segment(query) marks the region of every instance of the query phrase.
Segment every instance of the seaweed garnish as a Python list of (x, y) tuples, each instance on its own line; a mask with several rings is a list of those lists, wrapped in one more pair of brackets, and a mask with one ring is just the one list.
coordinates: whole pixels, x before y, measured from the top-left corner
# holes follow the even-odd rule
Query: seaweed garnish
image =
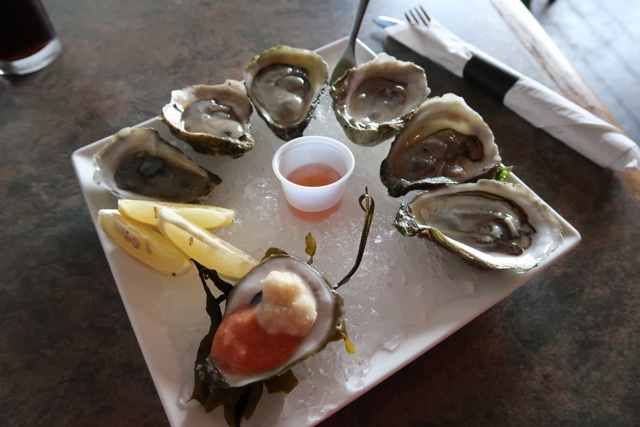
[[(368, 187), (365, 187), (365, 193), (359, 197), (359, 204), (361, 208), (365, 213), (365, 219), (357, 255), (354, 265), (344, 278), (335, 285), (333, 289), (336, 289), (348, 282), (360, 265), (366, 246), (366, 244), (372, 221), (375, 208), (375, 203), (373, 198), (368, 193)], [(363, 206), (363, 200), (365, 203)]]
[(504, 164), (500, 164), (500, 165), (497, 170), (495, 176), (494, 180), (495, 179), (499, 181), (506, 181), (511, 173), (513, 168), (513, 166), (505, 166)]
[[(224, 409), (224, 417), (229, 426), (240, 426), (242, 418), (249, 419), (253, 414), (263, 392), (263, 386), (267, 388), (268, 393), (282, 392), (287, 393), (294, 389), (298, 382), (297, 378), (290, 370), (264, 381), (260, 381), (241, 387), (225, 387), (224, 380), (217, 375), (215, 369), (207, 359), (210, 353), (215, 334), (222, 321), (222, 311), (220, 306), (227, 298), (234, 286), (221, 279), (215, 270), (208, 269), (196, 261), (192, 260), (196, 266), (206, 295), (206, 311), (212, 321), (209, 330), (199, 344), (194, 369), (194, 387), (191, 397), (199, 402), (208, 413), (222, 405)], [(217, 299), (211, 291), (207, 283), (207, 279), (212, 281), (215, 287), (223, 293)]]

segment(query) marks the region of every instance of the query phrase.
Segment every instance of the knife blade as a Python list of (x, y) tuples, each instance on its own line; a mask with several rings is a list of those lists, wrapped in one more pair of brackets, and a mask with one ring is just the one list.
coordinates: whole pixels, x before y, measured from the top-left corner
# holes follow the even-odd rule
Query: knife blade
[(373, 18), (374, 23), (375, 23), (380, 26), (380, 27), (385, 28), (396, 25), (400, 25), (406, 23), (403, 21), (395, 18), (384, 16), (378, 16)]

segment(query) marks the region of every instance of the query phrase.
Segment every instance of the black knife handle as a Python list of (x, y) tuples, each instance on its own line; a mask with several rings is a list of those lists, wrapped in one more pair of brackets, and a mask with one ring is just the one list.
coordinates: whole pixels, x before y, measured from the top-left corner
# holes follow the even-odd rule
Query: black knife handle
[(506, 94), (520, 78), (518, 74), (492, 58), (481, 54), (474, 54), (471, 58), (465, 65), (463, 71), (463, 78), (473, 84), (481, 87), (500, 100), (503, 101)]

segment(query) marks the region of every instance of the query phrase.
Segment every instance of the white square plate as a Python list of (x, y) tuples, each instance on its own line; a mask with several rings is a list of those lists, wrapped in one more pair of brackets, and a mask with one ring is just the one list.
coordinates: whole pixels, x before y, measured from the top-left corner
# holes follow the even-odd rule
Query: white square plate
[[(299, 220), (289, 212), (270, 168), (271, 157), (281, 143), (254, 114), (251, 127), (257, 146), (244, 156), (235, 160), (199, 155), (175, 139), (160, 120), (155, 118), (138, 125), (156, 128), (166, 139), (173, 142), (204, 166), (222, 177), (224, 183), (215, 190), (211, 203), (237, 209), (236, 223), (216, 234), (259, 259), (269, 246), (279, 247), (296, 256), (304, 258), (304, 237), (310, 230), (318, 241), (319, 249), (313, 264), (335, 283), (348, 271), (355, 256), (363, 218), (357, 199), (367, 185), (376, 203), (376, 211), (363, 264), (349, 283), (339, 290), (344, 297), (349, 332), (358, 349), (355, 356), (347, 355), (341, 343), (332, 343), (322, 352), (294, 368), (301, 384), (289, 395), (264, 395), (253, 418), (243, 425), (303, 426), (317, 424), (437, 344), (558, 260), (579, 243), (580, 235), (568, 222), (558, 216), (563, 227), (564, 243), (537, 267), (526, 273), (479, 271), (466, 266), (454, 256), (421, 239), (403, 237), (390, 225), (402, 200), (389, 198), (378, 177), (379, 166), (387, 151), (389, 142), (370, 148), (356, 146), (346, 139), (325, 100), (319, 107), (314, 120), (305, 134), (324, 134), (341, 140), (355, 153), (357, 166), (339, 211), (323, 222), (309, 223)], [(192, 370), (197, 348), (209, 325), (204, 308), (205, 296), (195, 270), (180, 278), (165, 277), (136, 262), (112, 244), (97, 226), (97, 212), (103, 208), (116, 208), (117, 201), (108, 191), (93, 182), (92, 156), (105, 143), (104, 139), (74, 151), (72, 159), (87, 204), (131, 323), (171, 425), (176, 426), (226, 426), (220, 408), (207, 415), (197, 402), (185, 402), (192, 384)], [(346, 40), (342, 39), (317, 50), (331, 67), (343, 52)], [(360, 63), (373, 58), (375, 54), (361, 43), (356, 51)]]

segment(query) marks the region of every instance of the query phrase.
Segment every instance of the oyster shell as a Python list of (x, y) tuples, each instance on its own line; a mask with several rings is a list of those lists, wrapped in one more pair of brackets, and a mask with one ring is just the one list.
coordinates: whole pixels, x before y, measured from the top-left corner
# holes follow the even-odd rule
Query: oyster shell
[(261, 297), (263, 281), (271, 272), (292, 273), (299, 277), (311, 292), (316, 304), (317, 316), (311, 328), (301, 339), (297, 348), (287, 360), (276, 367), (258, 372), (246, 373), (237, 373), (226, 371), (211, 354), (207, 359), (208, 366), (207, 370), (218, 382), (226, 387), (240, 387), (276, 376), (288, 370), (291, 366), (300, 362), (320, 351), (331, 341), (342, 327), (344, 314), (343, 299), (331, 286), (322, 274), (302, 260), (286, 255), (272, 255), (252, 269), (243, 279), (234, 286), (228, 298), (223, 319), (243, 307), (258, 304)]
[(167, 142), (152, 128), (124, 128), (114, 135), (109, 140), (93, 157), (95, 171), (93, 179), (98, 184), (102, 184), (119, 198), (158, 200), (177, 202), (202, 202), (210, 195), (214, 187), (222, 181), (219, 177), (199, 166), (178, 149)]
[(460, 257), (471, 266), (487, 269), (510, 269), (520, 273), (532, 269), (562, 244), (562, 227), (556, 216), (547, 205), (523, 185), (483, 179), (476, 182), (438, 188), (420, 193), (409, 203), (402, 204), (393, 224), (403, 235), (427, 238)]
[(250, 133), (250, 119), (253, 109), (246, 93), (243, 83), (229, 79), (222, 84), (216, 85), (194, 85), (178, 90), (172, 91), (170, 102), (163, 107), (160, 117), (168, 126), (173, 134), (191, 145), (196, 152), (215, 155), (223, 155), (237, 158), (253, 148), (254, 141)]
[(303, 49), (286, 46), (278, 46), (266, 50), (262, 54), (254, 56), (250, 64), (246, 66), (243, 75), (248, 95), (256, 110), (276, 136), (286, 141), (301, 135), (311, 120), (316, 106), (328, 80), (328, 67), (324, 60), (315, 52)]
[(380, 178), (392, 197), (398, 197), (413, 190), (426, 189), (445, 184), (457, 184), (481, 178), (493, 178), (500, 165), (501, 159), (492, 131), (479, 114), (469, 107), (462, 97), (452, 94), (446, 94), (441, 97), (430, 98), (420, 105), (406, 125), (398, 134), (391, 145), (388, 155), (381, 165)]
[(350, 140), (357, 144), (365, 146), (374, 146), (392, 137), (403, 127), (410, 116), (430, 93), (424, 69), (413, 63), (401, 61), (385, 53), (379, 53), (376, 58), (357, 67), (348, 70), (331, 87), (332, 106), (336, 117)]

